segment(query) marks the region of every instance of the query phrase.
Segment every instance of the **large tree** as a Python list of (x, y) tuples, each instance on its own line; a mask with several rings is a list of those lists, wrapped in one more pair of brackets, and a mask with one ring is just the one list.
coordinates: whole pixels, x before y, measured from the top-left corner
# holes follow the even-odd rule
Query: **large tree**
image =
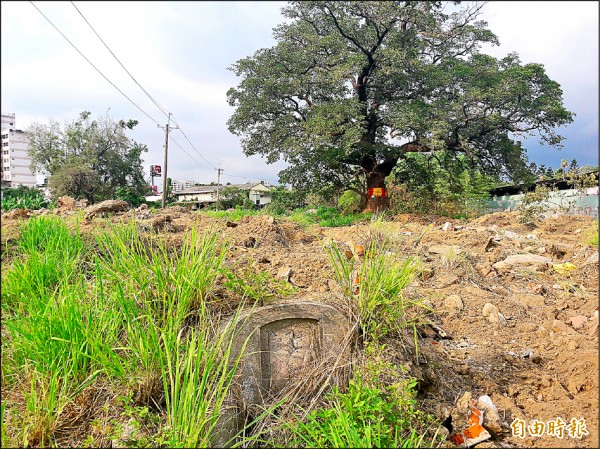
[(134, 120), (116, 122), (107, 115), (92, 121), (90, 112), (83, 111), (78, 119), (63, 126), (53, 120), (47, 125), (35, 123), (28, 129), (29, 143), (29, 154), (32, 159), (31, 166), (33, 170), (50, 173), (49, 185), (57, 195), (70, 195), (76, 198), (85, 198), (91, 203), (107, 199), (115, 199), (122, 190), (141, 196), (145, 195), (148, 189), (142, 166), (141, 154), (147, 151), (147, 147), (130, 139), (125, 135), (125, 131), (134, 127), (138, 122)]
[(399, 160), (412, 151), (433, 154), (442, 150), (464, 155), (488, 173), (511, 178), (526, 167), (526, 151), (518, 140), (521, 135), (538, 134), (546, 145), (560, 146), (562, 137), (555, 132), (556, 127), (572, 122), (572, 113), (564, 108), (560, 85), (549, 78), (541, 64), (522, 64), (515, 53), (499, 60), (479, 52), (482, 43), (497, 44), (497, 37), (478, 19), (482, 4), (471, 3), (466, 7), (455, 6), (461, 2), (420, 2), (416, 1), (354, 2), (302, 1), (289, 3), (282, 11), (288, 21), (273, 30), (277, 44), (236, 62), (231, 68), (241, 80), (238, 86), (228, 91), (228, 102), (235, 110), (228, 122), (229, 130), (240, 137), (245, 155), (261, 154), (269, 164), (283, 158), (290, 165), (280, 173), (280, 180), (296, 187), (308, 189), (330, 184), (357, 190), (368, 198), (367, 207), (371, 209), (385, 207), (388, 199), (376, 195), (385, 193), (385, 180)]

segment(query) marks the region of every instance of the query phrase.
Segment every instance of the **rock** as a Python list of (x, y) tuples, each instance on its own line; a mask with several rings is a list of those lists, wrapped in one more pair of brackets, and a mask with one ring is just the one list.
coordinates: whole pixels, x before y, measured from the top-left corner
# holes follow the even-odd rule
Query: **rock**
[(494, 271), (489, 265), (482, 263), (477, 263), (475, 267), (478, 272), (484, 277), (488, 277), (490, 274), (494, 275)]
[(290, 282), (292, 271), (291, 267), (283, 267), (278, 270), (277, 277), (279, 278), (283, 278), (286, 282)]
[(499, 311), (497, 307), (491, 303), (486, 303), (483, 308), (482, 312), (484, 317), (485, 317), (492, 323), (494, 323), (500, 321), (500, 315)]
[(444, 301), (444, 303), (445, 307), (453, 311), (457, 312), (463, 309), (464, 305), (464, 304), (460, 296), (456, 295), (449, 295)]
[(457, 408), (464, 409), (470, 409), (471, 405), (472, 395), (470, 392), (465, 392), (461, 398), (457, 401)]
[(238, 226), (238, 223), (233, 222), (229, 221), (226, 222), (226, 227), (229, 227), (234, 228)]
[(483, 427), (487, 429), (494, 437), (498, 436), (502, 431), (502, 421), (498, 412), (497, 408), (488, 395), (483, 395), (478, 399), (477, 408), (484, 412), (483, 417)]
[(458, 277), (453, 275), (441, 275), (437, 280), (437, 288), (444, 288), (454, 284), (458, 283), (459, 281)]
[(577, 315), (577, 316), (570, 318), (572, 327), (575, 329), (580, 329), (584, 326), (588, 319), (587, 317), (581, 315)]
[(11, 219), (28, 218), (31, 214), (32, 216), (32, 211), (28, 209), (14, 209), (4, 214), (3, 215), (3, 219)]
[(529, 307), (541, 307), (545, 305), (545, 299), (542, 295), (524, 294), (520, 294), (515, 296), (515, 300), (528, 306)]
[(489, 237), (484, 248), (484, 251), (489, 251), (494, 247), (498, 245), (497, 241), (492, 237)]
[(94, 217), (96, 214), (110, 212), (125, 211), (129, 209), (129, 205), (126, 201), (116, 200), (107, 200), (91, 206), (90, 206), (85, 209), (86, 214), (86, 218)]
[(152, 221), (151, 225), (153, 230), (161, 229), (169, 225), (172, 221), (172, 216), (167, 214), (168, 215), (163, 215), (155, 217)]
[(57, 207), (60, 208), (71, 209), (75, 207), (76, 200), (69, 196), (65, 195), (66, 196), (59, 197), (57, 200)]
[(452, 229), (452, 224), (449, 222), (447, 222), (443, 225), (442, 230), (443, 231), (453, 230)]
[(532, 254), (522, 254), (518, 255), (512, 255), (503, 260), (493, 264), (494, 269), (500, 272), (506, 272), (516, 266), (524, 266), (533, 268), (540, 271), (545, 271), (552, 263), (552, 259), (540, 255)]
[(519, 240), (522, 238), (519, 234), (512, 231), (507, 230), (503, 230), (502, 232), (503, 236), (509, 239), (514, 240)]
[(599, 254), (597, 250), (595, 253), (594, 253), (590, 256), (583, 262), (582, 266), (584, 266), (592, 264), (598, 265), (599, 263)]
[(266, 223), (270, 224), (274, 224), (275, 222), (275, 221), (274, 217), (269, 215), (265, 215), (263, 218)]
[(567, 325), (563, 322), (555, 319), (553, 322), (551, 329), (556, 333), (562, 333), (560, 332), (566, 333), (568, 328), (567, 329)]
[(434, 254), (438, 254), (446, 256), (459, 254), (461, 251), (460, 247), (456, 245), (432, 245), (428, 248), (428, 252)]

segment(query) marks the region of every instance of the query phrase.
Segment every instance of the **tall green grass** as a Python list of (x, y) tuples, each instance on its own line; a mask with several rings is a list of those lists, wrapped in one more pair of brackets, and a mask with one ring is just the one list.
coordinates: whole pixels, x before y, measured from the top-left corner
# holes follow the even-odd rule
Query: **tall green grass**
[[(2, 293), (3, 323), (7, 336), (3, 341), (2, 387), (10, 389), (10, 400), (2, 401), (2, 414), (10, 430), (3, 432), (3, 444), (56, 446), (55, 434), (65, 423), (65, 412), (84, 390), (98, 381), (114, 386), (115, 390), (130, 389), (133, 402), (152, 406), (163, 425), (152, 439), (158, 444), (174, 447), (208, 446), (237, 366), (229, 357), (235, 334), (217, 325), (218, 317), (210, 307), (217, 280), (222, 271), (227, 245), (213, 229), (201, 234), (194, 229), (187, 234), (181, 247), (170, 245), (163, 236), (145, 237), (134, 224), (118, 225), (97, 233), (94, 254), (89, 252), (77, 232), (71, 232), (61, 219), (41, 217), (28, 222), (19, 241), (23, 256), (6, 269)], [(85, 274), (81, 266), (84, 259), (93, 263), (94, 270)]]
[(334, 243), (325, 248), (331, 261), (336, 279), (347, 301), (356, 311), (365, 338), (379, 339), (391, 331), (397, 331), (401, 328), (411, 324), (405, 313), (407, 309), (421, 303), (407, 299), (402, 292), (415, 278), (422, 268), (419, 259), (411, 257), (401, 260), (389, 250), (385, 241), (379, 243), (372, 241), (360, 262), (353, 257), (349, 258)]

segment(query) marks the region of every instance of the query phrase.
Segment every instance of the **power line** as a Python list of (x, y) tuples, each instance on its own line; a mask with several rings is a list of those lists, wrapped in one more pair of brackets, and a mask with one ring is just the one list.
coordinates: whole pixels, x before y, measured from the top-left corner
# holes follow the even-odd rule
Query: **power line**
[(98, 73), (139, 110), (151, 120), (160, 126), (158, 122), (148, 114), (124, 93), (102, 73), (82, 52), (61, 32), (54, 24), (51, 20), (47, 18), (39, 8), (31, 1), (30, 2), (36, 9), (63, 37)]
[(171, 141), (176, 144), (179, 148), (193, 160), (202, 167), (210, 170), (213, 168), (207, 166), (204, 164), (203, 164), (196, 159), (181, 147), (181, 145), (177, 142), (171, 137), (170, 136)]
[(161, 111), (164, 115), (168, 117), (168, 113), (165, 108), (160, 105), (140, 84), (127, 69), (117, 57), (114, 53), (96, 31), (82, 13), (76, 6), (72, 1), (70, 2), (90, 28), (110, 53), (116, 60), (131, 78), (150, 99)]
[[(56, 30), (102, 77), (122, 95), (141, 112), (158, 126), (161, 127), (160, 123), (148, 114), (121, 90), (90, 61), (59, 29), (31, 0), (30, 2), (32, 5)], [(164, 107), (159, 104), (140, 84), (126, 68), (108, 46), (73, 2), (71, 3), (83, 19), (125, 71), (159, 109), (165, 116), (169, 117), (169, 115)], [(190, 154), (177, 142), (171, 137), (171, 141), (177, 145), (180, 149), (200, 166), (207, 169), (217, 169), (194, 145), (185, 133), (181, 127), (171, 115), (171, 119), (175, 125), (183, 135), (187, 141), (198, 154), (209, 166), (202, 163), (196, 159)], [(254, 179), (236, 175), (223, 175), (223, 176), (247, 179)]]
[(214, 169), (217, 169), (213, 164), (200, 153), (187, 136), (184, 132), (181, 127), (177, 122), (173, 116), (172, 118), (173, 122), (179, 127), (179, 130), (184, 136), (188, 142), (200, 156), (203, 159)]
[[(124, 65), (117, 57), (98, 33), (92, 26), (82, 13), (76, 6), (72, 0), (71, 3), (73, 7), (74, 7), (86, 23), (110, 53), (132, 79), (148, 97), (161, 111), (165, 116), (169, 117), (167, 110), (156, 101), (141, 85), (133, 76), (127, 69)], [(187, 136), (181, 128), (173, 116), (171, 114), (171, 119), (175, 124), (195, 151), (210, 165), (215, 168), (213, 164), (200, 153)]]

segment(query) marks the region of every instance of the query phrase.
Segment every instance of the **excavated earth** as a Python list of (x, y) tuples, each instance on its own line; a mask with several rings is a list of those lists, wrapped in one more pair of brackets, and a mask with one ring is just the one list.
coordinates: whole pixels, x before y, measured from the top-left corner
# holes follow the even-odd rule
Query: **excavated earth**
[[(405, 364), (419, 381), (421, 407), (443, 420), (452, 414), (454, 432), (468, 426), (455, 412), (458, 401), (488, 395), (498, 410), (501, 429), (476, 447), (598, 447), (598, 247), (585, 243), (590, 231), (597, 232), (597, 222), (586, 216), (554, 216), (535, 224), (520, 224), (518, 212), (496, 213), (467, 221), (435, 216), (407, 215), (387, 216), (386, 220), (338, 228), (299, 225), (290, 221), (264, 216), (245, 217), (235, 223), (174, 207), (151, 214), (147, 210), (116, 213), (111, 218), (93, 217), (82, 222), (82, 232), (120, 220), (127, 221), (134, 215), (151, 232), (165, 232), (173, 241), (181, 240), (189, 227), (218, 229), (233, 242), (226, 263), (250, 267), (277, 278), (283, 277), (297, 289), (293, 298), (314, 300), (336, 305), (340, 300), (331, 265), (324, 247), (334, 242), (341, 250), (352, 249), (355, 244), (368, 246), (373, 240), (388, 241), (390, 250), (404, 257), (415, 256), (422, 261), (423, 271), (405, 292), (409, 298), (421, 300), (430, 308), (419, 326), (418, 361), (400, 351), (389, 356), (396, 363)], [(518, 435), (518, 428), (510, 425), (521, 420), (528, 426), (535, 420), (545, 424), (558, 418), (565, 423), (564, 434)], [(3, 243), (14, 234), (20, 220), (6, 220), (3, 216)], [(579, 427), (568, 427), (574, 418)], [(58, 211), (59, 214), (72, 214), (76, 211)], [(455, 447), (448, 439), (442, 445)]]

